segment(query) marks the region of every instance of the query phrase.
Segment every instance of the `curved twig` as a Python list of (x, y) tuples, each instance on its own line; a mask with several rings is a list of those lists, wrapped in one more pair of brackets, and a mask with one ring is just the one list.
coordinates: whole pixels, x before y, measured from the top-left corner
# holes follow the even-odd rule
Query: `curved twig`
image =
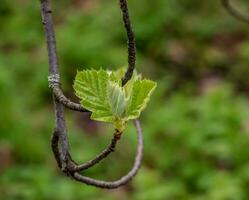
[[(141, 126), (139, 120), (135, 120), (135, 124), (137, 132), (138, 143), (137, 148), (136, 156), (132, 169), (124, 176), (118, 180), (116, 181), (103, 181), (84, 176), (77, 172), (71, 171), (70, 168), (66, 168), (68, 169), (64, 171), (66, 175), (71, 177), (75, 180), (79, 182), (85, 183), (85, 184), (94, 186), (102, 188), (113, 189), (114, 189), (126, 184), (127, 183), (136, 175), (141, 165), (142, 158), (143, 154), (143, 136)], [(58, 149), (58, 144), (56, 148)], [(75, 163), (72, 164), (75, 165)]]
[(83, 112), (87, 112), (87, 110), (85, 109), (79, 104), (73, 102), (64, 95), (60, 87), (60, 78), (58, 69), (59, 69), (57, 52), (56, 45), (55, 32), (54, 32), (52, 16), (52, 11), (51, 6), (49, 0), (40, 0), (41, 4), (42, 21), (43, 23), (46, 35), (47, 47), (49, 58), (49, 63), (51, 67), (49, 69), (49, 78), (48, 76), (49, 82), (49, 87), (52, 88), (53, 94), (56, 99), (66, 107), (75, 110)]
[[(69, 165), (62, 167), (61, 163), (63, 163), (61, 152), (59, 151), (58, 144), (59, 139), (58, 134), (58, 132), (55, 132), (52, 138), (51, 143), (51, 144), (55, 158), (57, 161), (58, 165), (66, 175), (71, 177), (77, 181), (80, 182), (84, 183), (88, 185), (92, 185), (97, 187), (110, 189), (114, 189), (126, 184), (127, 183), (136, 175), (141, 165), (142, 158), (143, 154), (143, 135), (141, 127), (139, 120), (135, 120), (135, 125), (137, 130), (137, 134), (138, 142), (136, 156), (133, 167), (132, 168), (127, 174), (118, 180), (116, 181), (103, 181), (84, 176), (77, 172), (85, 170), (92, 166), (96, 164), (89, 164), (87, 163), (91, 163), (91, 161), (86, 163), (85, 166), (89, 165), (87, 166), (89, 167), (81, 167), (74, 162), (71, 158), (71, 157), (68, 151), (68, 155), (71, 161), (67, 163)], [(100, 161), (96, 156), (96, 160), (92, 162), (98, 162)], [(119, 138), (119, 136), (117, 136), (117, 141)]]
[[(125, 27), (127, 33), (128, 43), (128, 68), (122, 80), (122, 85), (124, 85), (129, 81), (132, 76), (135, 67), (136, 55), (136, 50), (135, 39), (130, 20), (128, 11), (127, 2), (126, 0), (120, 0), (120, 7), (122, 11), (123, 15), (123, 19)], [(52, 17), (52, 12), (50, 4), (48, 0), (41, 0), (39, 1), (44, 2), (42, 7), (43, 23), (45, 28), (47, 43), (48, 52), (51, 54), (54, 59), (50, 60), (50, 64), (54, 65), (58, 67), (58, 60), (56, 46), (55, 32), (54, 31)], [(53, 72), (55, 71), (50, 71), (53, 76), (49, 76), (49, 85), (56, 99), (66, 107), (72, 110), (83, 112), (89, 112), (88, 110), (82, 107), (79, 103), (75, 103), (65, 96), (60, 86), (60, 81), (59, 74)]]
[(61, 103), (66, 107), (71, 109), (72, 110), (82, 112), (91, 112), (81, 106), (81, 104), (75, 103), (73, 102), (64, 95), (60, 87), (56, 85), (52, 85), (54, 86), (51, 86), (52, 90), (53, 93), (60, 103)]
[(102, 188), (113, 189), (117, 188), (128, 183), (137, 173), (141, 165), (142, 158), (143, 154), (143, 136), (141, 126), (139, 120), (137, 120), (136, 119), (135, 124), (137, 130), (138, 144), (136, 155), (136, 156), (133, 167), (127, 174), (118, 180), (109, 182), (107, 181), (102, 181), (87, 177), (77, 173), (72, 174), (72, 178), (73, 178), (77, 181), (82, 182), (86, 184), (91, 185)]
[(119, 141), (121, 137), (121, 133), (117, 132), (115, 132), (111, 142), (107, 148), (105, 149), (93, 159), (92, 159), (88, 161), (83, 164), (76, 164), (75, 161), (71, 160), (74, 162), (70, 164), (70, 171), (73, 172), (77, 172), (88, 169), (88, 168), (92, 167), (108, 156), (111, 153), (115, 151), (115, 149), (118, 139)]
[[(53, 94), (54, 109), (56, 122), (55, 129), (52, 139), (52, 145), (53, 152), (55, 153), (55, 157), (59, 166), (63, 168), (68, 161), (68, 157), (67, 153), (69, 148), (69, 145), (67, 135), (67, 129), (65, 121), (64, 112), (64, 105), (59, 102), (57, 97)], [(58, 85), (58, 87), (60, 86), (60, 82), (58, 77), (59, 71), (57, 55), (56, 46), (55, 36), (54, 33), (52, 19), (52, 12), (49, 0), (40, 0), (41, 4), (42, 21), (44, 26), (45, 31), (47, 40), (47, 46), (49, 62), (49, 76), (53, 77), (57, 77), (57, 79), (52, 80), (51, 79), (49, 84), (54, 83)], [(60, 142), (61, 146), (61, 152), (57, 149), (53, 147), (56, 147), (56, 142)], [(60, 152), (60, 156), (58, 155)], [(60, 161), (58, 160), (61, 159)]]
[[(78, 104), (72, 102), (64, 96), (60, 88), (60, 81), (58, 61), (56, 50), (56, 44), (54, 32), (53, 27), (51, 11), (51, 6), (48, 0), (41, 0), (41, 5), (43, 21), (47, 39), (48, 54), (49, 60), (49, 77), (48, 79), (49, 83), (49, 87), (53, 89), (54, 103), (54, 108), (56, 115), (56, 126), (51, 142), (52, 149), (55, 155), (55, 158), (57, 162), (59, 167), (64, 169), (69, 161), (73, 162), (68, 153), (69, 147), (67, 136), (67, 130), (64, 117), (64, 110), (63, 105), (68, 105), (71, 109), (79, 111), (85, 111), (85, 109)], [(97, 164), (101, 160), (107, 156), (111, 151), (106, 150), (101, 154), (94, 159), (88, 163), (79, 167), (79, 168), (83, 168)], [(59, 151), (57, 146), (56, 148), (56, 142), (61, 142), (62, 159), (59, 163)], [(111, 149), (114, 151), (115, 146)]]
[(249, 23), (249, 15), (245, 15), (240, 12), (232, 6), (230, 0), (221, 0), (222, 4), (227, 11), (233, 16), (238, 19), (238, 20), (243, 21), (247, 23)]
[[(51, 146), (56, 160), (59, 167), (66, 175), (71, 177), (77, 181), (103, 188), (116, 188), (126, 183), (135, 176), (141, 164), (143, 145), (143, 140), (141, 127), (138, 120), (135, 121), (138, 137), (138, 146), (137, 153), (133, 168), (128, 174), (117, 181), (111, 182), (100, 181), (88, 177), (82, 176), (79, 172), (87, 169), (98, 163), (112, 152), (114, 151), (117, 141), (120, 139), (121, 133), (116, 132), (110, 145), (101, 153), (91, 160), (79, 166), (71, 157), (69, 150), (69, 144), (67, 136), (67, 129), (65, 121), (64, 106), (76, 111), (89, 112), (81, 106), (71, 101), (64, 95), (60, 87), (60, 82), (58, 62), (55, 37), (52, 20), (52, 13), (49, 0), (41, 0), (41, 8), (44, 26), (46, 34), (49, 62), (49, 85), (53, 92), (54, 110), (55, 111), (56, 127), (51, 140)], [(123, 85), (131, 78), (135, 65), (135, 42), (133, 33), (131, 28), (126, 0), (120, 0), (120, 5), (123, 12), (123, 17), (128, 37), (129, 67), (122, 81)]]

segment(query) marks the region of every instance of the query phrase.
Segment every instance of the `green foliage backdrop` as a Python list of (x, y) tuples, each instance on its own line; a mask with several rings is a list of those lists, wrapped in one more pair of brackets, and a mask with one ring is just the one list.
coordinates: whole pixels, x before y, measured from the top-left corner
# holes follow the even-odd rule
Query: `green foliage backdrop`
[[(75, 183), (59, 174), (49, 146), (49, 142), (54, 123), (51, 95), (47, 85), (47, 58), (46, 47), (39, 9), (39, 1), (19, 0), (1, 0), (0, 9), (0, 22), (1, 26), (0, 37), (0, 199), (9, 200), (76, 200), (80, 199), (105, 200), (125, 199), (138, 200), (249, 200), (249, 170), (249, 104), (248, 100), (249, 78), (249, 26), (234, 19), (225, 12), (219, 1), (179, 0), (138, 0), (130, 0), (129, 5), (137, 42), (138, 58), (137, 68), (147, 77), (158, 81), (158, 87), (147, 109), (142, 115), (142, 121), (145, 137), (145, 156), (140, 173), (130, 184), (120, 189), (112, 191), (101, 190)], [(77, 69), (92, 68), (104, 68), (115, 69), (126, 64), (126, 42), (117, 0), (61, 0), (53, 1), (54, 15), (62, 76), (63, 88), (68, 96), (77, 100), (73, 93), (72, 85)], [(87, 160), (104, 148), (112, 136), (112, 127), (90, 121), (88, 114), (79, 114), (66, 111), (72, 152), (79, 162)], [(115, 153), (100, 165), (88, 171), (87, 175), (104, 179), (113, 180), (123, 174), (131, 167), (134, 155), (136, 141), (134, 129), (130, 124)], [(244, 0), (233, 2), (244, 11), (249, 11), (249, 3)]]

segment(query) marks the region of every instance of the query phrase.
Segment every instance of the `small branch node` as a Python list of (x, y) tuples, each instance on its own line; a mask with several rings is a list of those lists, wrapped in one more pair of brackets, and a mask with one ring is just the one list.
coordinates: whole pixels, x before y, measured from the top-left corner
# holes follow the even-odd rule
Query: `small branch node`
[(49, 88), (53, 88), (57, 86), (59, 87), (60, 85), (60, 75), (58, 74), (52, 74), (48, 76), (48, 78)]

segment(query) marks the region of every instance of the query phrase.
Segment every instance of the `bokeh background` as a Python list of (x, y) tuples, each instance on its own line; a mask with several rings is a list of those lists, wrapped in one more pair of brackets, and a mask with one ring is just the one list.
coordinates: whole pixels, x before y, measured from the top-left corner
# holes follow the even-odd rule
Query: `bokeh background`
[[(129, 0), (130, 12), (136, 36), (138, 57), (137, 68), (146, 77), (158, 81), (158, 86), (146, 110), (141, 117), (145, 140), (145, 154), (142, 167), (137, 177), (125, 187), (111, 191), (98, 189), (74, 182), (63, 176), (57, 169), (49, 144), (54, 122), (51, 94), (47, 84), (48, 64), (45, 40), (39, 9), (39, 1), (21, 0), (1, 0), (0, 7), (0, 200), (77, 200), (81, 199), (98, 200), (249, 200), (249, 106), (248, 96), (249, 88), (249, 24), (237, 21), (224, 10), (218, 0), (203, 1), (197, 0)], [(88, 68), (101, 68), (116, 69), (127, 64), (126, 37), (117, 0), (53, 0), (53, 7), (63, 89), (67, 96), (77, 101), (72, 88), (73, 80), (77, 70)], [(66, 114), (72, 153), (76, 160), (83, 162), (93, 157), (108, 144), (112, 136), (112, 126), (91, 121), (88, 114), (75, 113), (67, 110)], [(105, 180), (114, 180), (126, 173), (132, 165), (136, 143), (135, 129), (131, 124), (118, 145), (117, 151), (99, 165), (89, 170), (86, 175)], [(249, 9), (248, 0), (233, 2), (246, 13)]]

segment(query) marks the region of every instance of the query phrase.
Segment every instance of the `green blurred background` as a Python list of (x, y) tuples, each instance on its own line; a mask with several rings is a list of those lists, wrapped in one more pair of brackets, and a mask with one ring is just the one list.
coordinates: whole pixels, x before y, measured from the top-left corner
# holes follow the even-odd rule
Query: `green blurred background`
[[(218, 0), (203, 1), (197, 0), (130, 0), (129, 4), (131, 17), (136, 35), (138, 56), (137, 68), (146, 77), (158, 81), (158, 87), (148, 107), (141, 117), (145, 140), (145, 154), (142, 167), (137, 177), (125, 187), (110, 191), (98, 189), (77, 183), (61, 175), (56, 166), (49, 144), (54, 122), (51, 94), (47, 84), (48, 66), (46, 46), (39, 8), (39, 1), (21, 0), (1, 0), (0, 9), (0, 200), (117, 200), (249, 200), (249, 107), (248, 97), (249, 87), (249, 25), (236, 20), (225, 11)], [(92, 68), (101, 68), (115, 69), (127, 63), (126, 37), (117, 0), (53, 0), (54, 16), (63, 86), (66, 95), (77, 101), (73, 93), (72, 84), (77, 69)], [(112, 126), (91, 121), (88, 114), (75, 113), (67, 110), (66, 114), (72, 153), (76, 160), (83, 162), (93, 157), (108, 144), (112, 136)], [(105, 180), (114, 180), (127, 172), (132, 165), (136, 143), (135, 128), (130, 124), (115, 153), (99, 165), (84, 173), (89, 176)], [(237, 7), (249, 12), (249, 2), (244, 0), (235, 3)]]

